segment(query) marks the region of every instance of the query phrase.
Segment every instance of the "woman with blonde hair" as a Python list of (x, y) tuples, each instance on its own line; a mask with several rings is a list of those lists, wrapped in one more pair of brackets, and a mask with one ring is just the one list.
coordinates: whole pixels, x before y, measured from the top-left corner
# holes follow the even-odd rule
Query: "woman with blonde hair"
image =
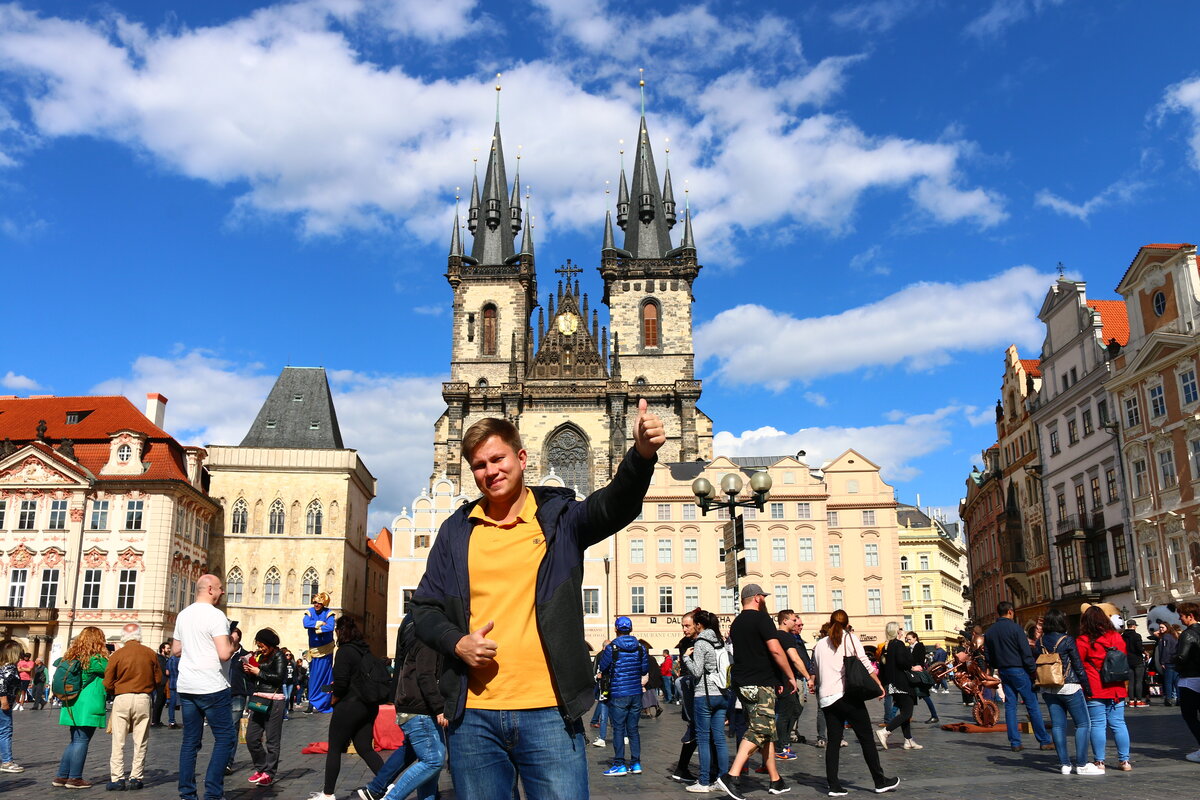
[(71, 661), (78, 661), (82, 671), (82, 683), (80, 691), (74, 701), (63, 703), (58, 724), (70, 727), (70, 741), (62, 755), (56, 776), (52, 782), (53, 786), (84, 790), (94, 785), (82, 777), (90, 742), (97, 728), (106, 726), (106, 692), (102, 683), (108, 659), (105, 634), (98, 628), (88, 625), (73, 639), (65, 654), (53, 664), (59, 670), (68, 669)]
[[(850, 724), (863, 751), (863, 755), (874, 782), (875, 793), (882, 793), (896, 790), (900, 779), (885, 776), (871, 731), (871, 719), (863, 700), (845, 697), (845, 659), (857, 657), (878, 685), (879, 680), (873, 671), (870, 660), (857, 637), (850, 630), (849, 620), (845, 610), (838, 609), (831, 614), (828, 635), (814, 646), (813, 658), (817, 674), (817, 691), (819, 706), (826, 719), (829, 739), (825, 757), (829, 796), (845, 796), (847, 791), (840, 782), (838, 774), (840, 749), (845, 723)], [(881, 697), (884, 688), (879, 686)]]

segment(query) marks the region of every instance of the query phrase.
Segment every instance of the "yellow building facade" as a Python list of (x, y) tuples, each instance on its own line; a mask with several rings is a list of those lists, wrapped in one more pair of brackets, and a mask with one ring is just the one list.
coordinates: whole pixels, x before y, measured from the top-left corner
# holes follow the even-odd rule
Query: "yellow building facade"
[(968, 610), (963, 594), (966, 571), (966, 549), (956, 526), (932, 517), (913, 506), (902, 505), (897, 508), (897, 534), (903, 619), (906, 630), (914, 630), (929, 648), (937, 641), (948, 647), (955, 644), (967, 618)]

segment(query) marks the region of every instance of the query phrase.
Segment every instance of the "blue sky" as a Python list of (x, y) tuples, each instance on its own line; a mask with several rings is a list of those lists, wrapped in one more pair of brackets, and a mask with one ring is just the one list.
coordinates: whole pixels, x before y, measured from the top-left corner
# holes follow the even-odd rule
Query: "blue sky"
[(1200, 61), (1165, 33), (1195, 29), (1200, 13), (1191, 2), (1128, 3), (1057, 0), (676, 3), (443, 0), (310, 0), (295, 3), (79, 2), (0, 4), (0, 261), (8, 278), (9, 333), (0, 349), (0, 392), (57, 394), (162, 392), (168, 396), (167, 427), (186, 442), (237, 443), (284, 364), (330, 368), (345, 438), (381, 481), (372, 523), (389, 522), (426, 480), (449, 347), (449, 289), (443, 276), (456, 187), (470, 185), (473, 156), (485, 157), (495, 111), (495, 73), (502, 72), (502, 125), (510, 172), (521, 144), (521, 181), (529, 186), (543, 291), (566, 257), (586, 267), (582, 288), (599, 298), (598, 256), (607, 182), (617, 179), (619, 141), (637, 135), (639, 67), (646, 69), (648, 123), (660, 170), (668, 147), (676, 191), (688, 186), (701, 263), (694, 313), (703, 409), (714, 419), (720, 454), (807, 453), (812, 463), (853, 446), (883, 466), (902, 500), (954, 507), (971, 464), (993, 439), (992, 414), (1008, 343), (1036, 358), (1043, 334), (1035, 313), (1060, 263), (1106, 300), (1141, 243), (1193, 241), (1200, 188)]

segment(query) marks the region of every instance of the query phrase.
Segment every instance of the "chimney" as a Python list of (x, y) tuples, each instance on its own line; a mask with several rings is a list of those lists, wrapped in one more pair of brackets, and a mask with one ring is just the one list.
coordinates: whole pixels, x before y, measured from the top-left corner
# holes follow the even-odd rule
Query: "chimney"
[(166, 397), (158, 393), (147, 393), (146, 398), (147, 398), (145, 416), (158, 428), (163, 428), (165, 417), (165, 407), (168, 401)]

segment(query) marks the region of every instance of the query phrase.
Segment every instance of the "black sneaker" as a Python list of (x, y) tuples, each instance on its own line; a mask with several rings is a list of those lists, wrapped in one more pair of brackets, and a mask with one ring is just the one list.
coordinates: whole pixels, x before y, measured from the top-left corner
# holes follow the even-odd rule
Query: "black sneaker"
[(896, 790), (900, 782), (900, 778), (895, 778), (891, 779), (888, 779), (884, 785), (875, 787), (875, 793), (884, 793)]
[(127, 783), (127, 790), (140, 790), (144, 788), (144, 784), (143, 780), (130, 778)]
[(126, 791), (126, 782), (123, 778), (117, 781), (110, 781), (106, 786), (107, 791)]
[(768, 790), (770, 794), (776, 795), (790, 792), (791, 787), (785, 784), (781, 777), (780, 779), (770, 782)]
[(725, 773), (718, 776), (715, 782), (716, 786), (725, 792), (728, 796), (734, 800), (745, 800), (745, 796), (740, 789), (740, 780), (729, 774)]
[(848, 790), (839, 785), (830, 785), (827, 795), (831, 797), (839, 797), (848, 795)]
[(381, 797), (378, 797), (371, 792), (366, 786), (354, 790), (354, 794), (361, 800), (381, 800)]
[(226, 764), (224, 769), (224, 773), (226, 776), (231, 775), (235, 772), (236, 766), (233, 762)]
[(689, 783), (697, 781), (697, 778), (685, 768), (681, 770), (679, 769), (674, 770), (670, 775), (671, 779), (677, 781), (685, 783)]

